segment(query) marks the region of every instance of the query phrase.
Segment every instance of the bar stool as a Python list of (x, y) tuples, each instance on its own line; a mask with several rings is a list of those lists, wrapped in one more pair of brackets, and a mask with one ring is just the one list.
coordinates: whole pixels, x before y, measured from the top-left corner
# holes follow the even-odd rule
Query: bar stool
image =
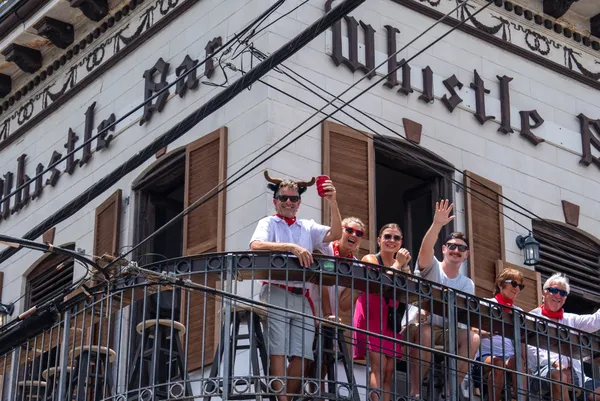
[(31, 380), (26, 380), (24, 381), (19, 381), (18, 384), (19, 389), (18, 400), (24, 399), (31, 400), (44, 400), (46, 395), (46, 391), (47, 383), (43, 381)]
[[(85, 401), (92, 400), (99, 401), (112, 395), (114, 385), (114, 381), (110, 364), (116, 360), (116, 352), (109, 348), (96, 345), (87, 345), (83, 346), (79, 346), (69, 352), (69, 360), (75, 360), (75, 365), (74, 374), (71, 375), (71, 382), (76, 388), (76, 401)], [(88, 385), (93, 387), (93, 395), (87, 396)], [(107, 391), (104, 395), (102, 389), (107, 385)], [(106, 377), (102, 376), (106, 371)]]
[[(167, 386), (171, 383), (185, 380), (186, 374), (184, 363), (184, 352), (179, 335), (185, 335), (186, 329), (182, 323), (168, 319), (152, 319), (140, 323), (135, 327), (138, 334), (143, 334), (145, 340), (138, 345), (133, 361), (133, 366), (128, 378), (129, 390), (152, 386), (154, 390), (153, 397), (170, 398), (175, 398), (193, 395), (189, 382), (185, 381), (185, 388), (181, 388), (183, 394), (171, 394)], [(141, 397), (137, 394), (127, 399), (136, 399)], [(173, 338), (170, 336), (173, 331)], [(173, 344), (171, 347), (171, 339)]]
[[(234, 374), (234, 368), (237, 351), (250, 350), (251, 375), (256, 394), (236, 394), (227, 398), (239, 400), (251, 399), (262, 400), (261, 392), (267, 392), (267, 383), (260, 380), (261, 374), (261, 365), (266, 377), (268, 375), (267, 366), (267, 353), (265, 340), (261, 325), (261, 316), (266, 315), (263, 308), (242, 304), (234, 305), (235, 310), (231, 313), (231, 323), (233, 327), (225, 328), (225, 318), (221, 327), (220, 340), (214, 356), (209, 378), (203, 392), (212, 395), (204, 397), (204, 401), (210, 400), (212, 396), (219, 397), (226, 393), (230, 394), (235, 384), (230, 381), (228, 389), (224, 389), (222, 380), (219, 376), (220, 367), (223, 362), (224, 352), (226, 345), (230, 348), (228, 371), (222, 373), (231, 379)], [(241, 324), (246, 324), (248, 328), (248, 334), (239, 335)], [(225, 344), (225, 330), (230, 330), (229, 344)], [(237, 383), (242, 387), (250, 389), (250, 383)], [(248, 345), (240, 345), (239, 340), (248, 340)]]
[[(57, 386), (59, 382), (61, 367), (52, 367), (45, 370), (41, 373), (42, 378), (46, 381), (48, 389), (48, 393), (50, 394), (54, 391)], [(66, 367), (67, 373), (66, 380), (67, 384), (71, 379), (71, 374), (74, 368), (70, 367)]]
[(317, 347), (315, 348), (314, 361), (311, 374), (312, 377), (321, 377), (320, 372), (317, 372), (317, 362), (323, 356), (323, 365), (326, 370), (326, 376), (328, 380), (328, 390), (329, 396), (333, 396), (333, 401), (339, 398), (336, 389), (337, 380), (336, 371), (337, 362), (342, 362), (347, 379), (347, 383), (349, 387), (350, 397), (353, 401), (360, 401), (360, 397), (356, 386), (356, 382), (352, 368), (349, 362), (350, 358), (346, 347), (345, 332), (344, 330), (328, 322), (322, 322), (320, 333), (316, 332), (316, 336), (322, 336), (322, 342), (316, 337), (316, 341)]

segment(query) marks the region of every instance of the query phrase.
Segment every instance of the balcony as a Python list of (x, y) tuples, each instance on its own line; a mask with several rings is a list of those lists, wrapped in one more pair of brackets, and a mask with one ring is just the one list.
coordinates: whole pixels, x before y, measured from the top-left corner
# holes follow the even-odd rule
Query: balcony
[[(385, 271), (374, 265), (315, 255), (315, 264), (308, 269), (300, 268), (295, 258), (279, 254), (238, 252), (234, 253), (197, 255), (165, 261), (140, 268), (129, 266), (115, 273), (110, 283), (98, 281), (77, 294), (43, 305), (21, 321), (9, 323), (0, 330), (0, 396), (2, 401), (49, 400), (99, 400), (244, 399), (276, 399), (283, 395), (301, 399), (362, 400), (387, 399), (396, 400), (407, 394), (411, 369), (419, 369), (422, 399), (436, 400), (446, 385), (450, 400), (486, 398), (485, 386), (470, 374), (460, 384), (457, 379), (457, 363), (464, 360), (477, 367), (483, 363), (458, 356), (456, 341), (459, 325), (505, 337), (536, 352), (549, 350), (582, 362), (588, 376), (600, 383), (600, 377), (594, 373), (594, 363), (600, 354), (600, 337), (593, 334), (571, 330), (535, 316), (517, 311), (508, 313), (496, 305), (488, 305), (479, 298), (452, 290), (407, 274)], [(448, 320), (447, 347), (420, 346), (407, 341), (378, 335), (376, 331), (352, 328), (351, 313), (338, 312), (343, 322), (336, 323), (261, 301), (259, 292), (265, 280), (303, 281), (314, 296), (330, 290), (333, 299), (339, 299), (339, 287), (383, 296), (391, 300), (434, 313)], [(316, 332), (314, 346), (309, 351), (315, 361), (297, 377), (270, 376), (270, 360), (266, 349), (267, 328), (264, 324), (267, 316), (292, 318), (295, 323), (309, 318), (310, 326), (303, 329)], [(362, 361), (351, 359), (355, 333), (390, 340), (401, 353), (397, 359), (393, 384), (388, 391), (370, 387), (367, 368), (373, 355)], [(537, 395), (526, 390), (519, 378), (514, 393), (504, 388), (502, 399), (536, 399)], [(420, 359), (409, 356), (409, 349), (433, 352), (432, 369), (421, 369)], [(533, 377), (518, 362), (515, 371), (497, 368), (504, 376)], [(301, 383), (297, 395), (286, 391), (287, 382), (296, 379)], [(367, 313), (376, 313), (381, 304), (367, 305)], [(515, 346), (517, 360), (524, 358), (521, 346)], [(582, 386), (570, 386), (577, 395), (583, 391)], [(561, 399), (561, 394), (553, 394), (553, 399)]]

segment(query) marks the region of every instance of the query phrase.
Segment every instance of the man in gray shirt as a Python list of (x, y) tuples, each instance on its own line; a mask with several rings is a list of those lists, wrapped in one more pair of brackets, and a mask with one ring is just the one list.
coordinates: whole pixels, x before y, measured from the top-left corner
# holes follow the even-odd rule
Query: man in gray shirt
[[(443, 258), (442, 262), (438, 261), (434, 255), (434, 248), (441, 229), (456, 217), (450, 215), (454, 205), (445, 200), (436, 204), (433, 223), (423, 239), (419, 253), (415, 274), (420, 273), (423, 278), (466, 293), (474, 294), (474, 284), (472, 280), (460, 273), (460, 267), (469, 255), (469, 246), (468, 239), (460, 232), (451, 233), (442, 246)], [(434, 315), (429, 319), (424, 319), (425, 311), (421, 311), (421, 324), (415, 323), (410, 324), (408, 329), (410, 342), (433, 348), (436, 345), (447, 347), (448, 336), (447, 329), (447, 324), (441, 316)], [(420, 352), (418, 348), (410, 347), (411, 369), (411, 396), (418, 399), (422, 381), (418, 366), (423, 367), (423, 372), (427, 372), (431, 359), (431, 352)], [(474, 359), (480, 343), (480, 336), (467, 328), (460, 327), (457, 334), (457, 355)], [(458, 361), (457, 365), (458, 373), (458, 383), (462, 382), (468, 370), (468, 362)]]

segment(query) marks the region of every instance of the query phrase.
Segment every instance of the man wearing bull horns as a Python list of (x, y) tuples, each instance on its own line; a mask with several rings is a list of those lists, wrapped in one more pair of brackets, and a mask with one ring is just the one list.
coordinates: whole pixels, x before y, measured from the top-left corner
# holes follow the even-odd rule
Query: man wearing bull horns
[[(303, 314), (289, 313), (279, 310), (269, 311), (265, 325), (268, 341), (268, 351), (270, 358), (270, 376), (275, 379), (272, 386), (274, 391), (280, 391), (279, 401), (288, 401), (288, 396), (282, 394), (298, 394), (300, 390), (300, 382), (298, 378), (302, 377), (308, 363), (313, 360), (314, 320), (304, 316), (313, 315), (309, 290), (304, 286), (305, 282), (269, 280), (263, 283), (260, 293), (261, 301)], [(265, 177), (269, 183), (268, 188), (273, 191), (273, 203), (276, 214), (260, 219), (250, 242), (250, 249), (254, 251), (266, 251), (290, 253), (296, 256), (303, 267), (309, 267), (313, 262), (312, 252), (325, 244), (342, 237), (341, 217), (336, 199), (336, 191), (331, 180), (325, 180), (322, 187), (322, 195), (329, 203), (331, 220), (330, 227), (318, 224), (314, 220), (296, 219), (296, 215), (301, 203), (301, 195), (316, 182), (314, 177), (308, 182), (295, 181), (287, 179), (271, 178), (265, 169)], [(287, 384), (276, 379), (288, 377)], [(286, 374), (286, 356), (289, 360)], [(285, 385), (285, 391), (281, 391), (281, 385)]]

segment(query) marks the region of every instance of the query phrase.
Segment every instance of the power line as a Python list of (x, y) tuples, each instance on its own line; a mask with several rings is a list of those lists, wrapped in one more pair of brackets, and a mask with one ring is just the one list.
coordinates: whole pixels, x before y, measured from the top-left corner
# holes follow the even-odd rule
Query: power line
[[(522, 216), (530, 219), (534, 218), (543, 222), (551, 226), (556, 230), (568, 236), (577, 241), (579, 241), (573, 234), (559, 225), (545, 219), (490, 187), (473, 177), (469, 177), (471, 181), (476, 183), (493, 194), (511, 203), (525, 212), (523, 212), (501, 202), (501, 205)], [(398, 136), (417, 148), (426, 150), (423, 146), (411, 140), (397, 131), (381, 122), (377, 119), (361, 110), (349, 105), (350, 108), (383, 127)], [(424, 162), (402, 148), (385, 136), (380, 134), (376, 134), (381, 138), (394, 147), (394, 149), (414, 159), (427, 168), (443, 176), (443, 174), (430, 165)], [(281, 66), (310, 84), (327, 94), (333, 96), (330, 92), (316, 84), (287, 66), (282, 64)], [(327, 101), (327, 99), (317, 93), (283, 71), (279, 68), (275, 69), (282, 74), (288, 77), (312, 93)], [(467, 185), (448, 176), (443, 178), (450, 180), (457, 185), (464, 188)], [(377, 132), (344, 111), (344, 113), (348, 116), (364, 126), (371, 131)], [(506, 215), (505, 216), (527, 231), (531, 231), (529, 228)], [(464, 171), (450, 165), (453, 170), (463, 175), (466, 175)], [(479, 191), (475, 191), (490, 200), (497, 202), (495, 199)], [(592, 252), (596, 253), (598, 251), (592, 248), (588, 243), (583, 245)], [(254, 51), (260, 52), (257, 48), (253, 48)], [(261, 51), (260, 58), (265, 55)], [(339, 122), (351, 128), (347, 124)], [(364, 135), (362, 131), (356, 131)], [(308, 107), (314, 107), (307, 104)], [(301, 100), (295, 99), (301, 102)]]
[[(118, 257), (123, 258), (132, 252), (144, 243), (169, 227), (181, 218), (208, 201), (230, 186), (244, 177), (256, 168), (280, 152), (314, 128), (365, 93), (386, 78), (384, 77), (368, 87), (319, 121), (294, 138), (285, 145), (274, 152), (256, 165), (229, 182), (233, 177), (248, 167), (258, 159), (261, 155), (257, 156), (243, 166), (230, 176), (218, 184), (161, 227), (141, 241), (130, 250)], [(408, 60), (398, 65), (391, 73), (396, 71), (434, 45), (482, 11), (488, 7), (493, 3), (488, 3), (446, 32), (415, 54)], [(263, 154), (271, 150), (306, 122), (319, 113), (327, 106), (344, 94), (360, 83), (366, 77), (363, 77), (340, 94), (317, 112), (310, 116), (263, 152)], [(408, 46), (441, 22), (457, 9), (465, 6), (467, 2), (459, 4), (456, 8), (452, 10), (441, 19), (436, 22), (407, 45)], [(387, 58), (386, 60), (370, 71), (375, 71), (387, 62)], [(254, 69), (242, 76), (243, 78), (253, 73)], [(395, 57), (400, 50), (388, 58)], [(120, 259), (117, 259), (107, 266), (108, 267)], [(255, 81), (261, 78), (257, 77)]]
[(279, 0), (271, 6), (251, 23), (248, 27), (244, 28), (240, 34), (234, 34), (228, 41), (199, 63), (184, 73), (172, 82), (141, 103), (112, 123), (100, 130), (94, 135), (53, 163), (49, 165), (45, 169), (28, 180), (24, 181), (21, 185), (16, 187), (13, 191), (3, 197), (2, 200), (7, 200), (25, 188), (28, 187), (38, 179), (72, 156), (77, 152), (90, 144), (96, 139), (112, 130), (118, 124), (164, 93), (179, 82), (183, 80), (190, 74), (210, 60), (223, 50), (230, 47), (234, 43), (240, 40), (240, 37), (246, 34), (254, 26), (261, 23), (267, 17), (281, 6), (287, 0)]
[[(434, 172), (439, 176), (448, 181), (460, 187), (467, 193), (478, 200), (483, 201), (483, 199), (474, 194), (474, 192), (525, 217), (532, 218), (520, 211), (502, 203), (490, 196), (444, 174), (432, 166), (412, 154), (387, 137), (381, 134), (345, 111), (341, 111), (346, 115), (357, 122), (362, 125), (377, 136), (385, 141), (384, 145), (388, 148), (411, 158), (421, 166)], [(550, 239), (545, 239), (567, 258), (576, 260), (583, 266), (596, 270), (593, 266), (588, 265), (586, 261), (576, 257), (564, 250), (560, 244)], [(317, 108), (293, 95), (262, 80), (258, 80), (263, 84), (317, 111)], [(348, 106), (364, 116), (374, 121), (404, 139), (410, 142), (406, 137), (362, 111), (357, 109), (352, 106)], [(524, 225), (505, 213), (501, 211), (499, 206), (497, 209), (490, 205), (492, 209), (526, 230), (530, 231), (528, 227)], [(355, 131), (360, 134), (370, 138), (369, 134), (365, 133), (332, 116), (333, 120)], [(307, 87), (302, 83), (294, 80), (312, 93), (327, 101), (324, 97)], [(329, 94), (329, 92), (313, 83), (316, 87)], [(498, 194), (498, 193), (483, 184), (479, 184), (486, 188)], [(299, 76), (309, 82), (309, 80), (296, 73)], [(282, 64), (283, 68), (291, 69)], [(470, 177), (472, 181), (479, 182), (471, 177)], [(456, 171), (465, 174), (460, 169)], [(290, 76), (282, 72), (285, 76)], [(422, 148), (420, 145), (416, 147)]]
[[(87, 190), (80, 194), (50, 217), (46, 219), (25, 234), (23, 238), (32, 239), (38, 237), (49, 228), (69, 217), (76, 211), (80, 210), (92, 200), (114, 185), (126, 174), (133, 171), (158, 151), (182, 136), (208, 116), (225, 105), (246, 88), (269, 71), (274, 66), (290, 57), (333, 24), (364, 2), (366, 0), (345, 0), (305, 29), (293, 39), (281, 47), (271, 55), (269, 59), (253, 68), (248, 74), (239, 78), (231, 85), (214, 96), (212, 98), (153, 141), (137, 152), (128, 160), (99, 180)], [(10, 248), (0, 252), (0, 262), (17, 252), (16, 248)]]

